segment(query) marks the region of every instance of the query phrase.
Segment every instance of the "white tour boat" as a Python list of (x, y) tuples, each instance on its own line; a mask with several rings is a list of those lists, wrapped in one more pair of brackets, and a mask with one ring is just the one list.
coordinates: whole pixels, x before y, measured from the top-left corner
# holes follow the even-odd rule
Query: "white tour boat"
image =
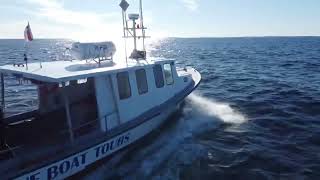
[[(126, 11), (129, 5), (126, 1), (122, 0), (120, 4), (122, 11), (125, 38), (132, 37), (134, 44), (134, 49), (128, 58), (122, 60), (127, 63), (117, 63), (112, 59), (115, 52), (114, 44), (110, 42), (86, 44), (75, 43), (70, 50), (76, 54), (77, 60), (67, 61), (56, 61), (37, 63), (27, 63), (27, 58), (23, 64), (6, 65), (0, 66), (2, 97), (2, 109), (0, 123), (0, 179), (16, 179), (27, 180), (50, 179), (63, 179), (71, 176), (87, 168), (94, 163), (108, 157), (112, 154), (136, 142), (158, 128), (176, 111), (184, 100), (198, 85), (201, 79), (200, 73), (191, 67), (177, 68), (174, 60), (151, 61), (147, 56), (144, 45), (145, 31), (142, 15), (142, 6), (140, 0), (140, 13), (127, 15)], [(12, 76), (23, 80), (27, 80), (37, 86), (39, 106), (37, 110), (8, 117), (4, 117), (4, 76)], [(143, 40), (143, 50), (138, 50), (136, 45), (139, 37)], [(139, 25), (135, 22), (139, 19)]]

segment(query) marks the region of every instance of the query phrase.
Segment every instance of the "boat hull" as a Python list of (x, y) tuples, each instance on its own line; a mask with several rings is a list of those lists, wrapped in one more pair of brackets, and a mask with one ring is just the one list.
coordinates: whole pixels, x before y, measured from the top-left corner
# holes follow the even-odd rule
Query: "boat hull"
[(192, 69), (193, 73), (192, 77), (194, 81), (185, 90), (185, 91), (169, 100), (168, 102), (162, 105), (163, 108), (158, 112), (153, 113), (149, 118), (144, 120), (139, 124), (116, 135), (102, 142), (82, 151), (76, 153), (53, 163), (48, 164), (42, 167), (14, 178), (19, 180), (48, 179), (48, 180), (55, 179), (63, 179), (71, 176), (84, 170), (89, 166), (93, 164), (98, 161), (108, 157), (112, 154), (142, 139), (142, 138), (158, 128), (168, 119), (168, 117), (179, 109), (180, 105), (188, 94), (190, 94), (198, 85), (200, 83), (201, 77), (199, 73), (196, 70)]

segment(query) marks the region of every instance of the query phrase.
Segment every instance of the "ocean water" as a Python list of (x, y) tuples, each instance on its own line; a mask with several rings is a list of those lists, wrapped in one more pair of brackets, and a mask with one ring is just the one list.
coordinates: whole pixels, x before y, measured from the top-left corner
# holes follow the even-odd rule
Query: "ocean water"
[[(188, 97), (181, 113), (171, 118), (167, 124), (137, 148), (123, 151), (83, 175), (83, 179), (246, 179), (319, 179), (320, 175), (320, 38), (314, 37), (266, 37), (264, 38), (202, 38), (188, 39), (170, 38), (152, 42), (148, 47), (150, 56), (177, 60), (177, 64), (192, 66), (199, 70), (203, 77), (201, 84), (195, 92)], [(6, 93), (7, 113), (12, 114), (24, 110), (32, 109), (37, 105), (35, 87), (29, 85), (18, 86), (18, 81), (7, 78)], [(30, 58), (37, 62), (41, 59), (48, 61), (60, 59), (65, 48), (72, 41), (62, 40), (35, 40), (29, 50)], [(4, 64), (16, 62), (22, 62), (24, 41), (19, 40), (0, 40), (0, 63)]]

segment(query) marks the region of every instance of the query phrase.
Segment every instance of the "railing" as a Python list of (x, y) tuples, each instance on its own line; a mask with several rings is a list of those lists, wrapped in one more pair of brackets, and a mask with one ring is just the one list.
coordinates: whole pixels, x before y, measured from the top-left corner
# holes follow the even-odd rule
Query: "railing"
[[(94, 120), (93, 120), (81, 125), (81, 126), (74, 128), (71, 129), (73, 132), (81, 130), (83, 128), (84, 128), (89, 125), (97, 123), (99, 123), (103, 118), (106, 123), (106, 129), (108, 129), (107, 126), (108, 128), (107, 123), (108, 117), (109, 117), (115, 113), (116, 112), (112, 112), (110, 113), (109, 113), (101, 117)], [(60, 131), (59, 134), (67, 134), (70, 132), (67, 130), (62, 130), (64, 131)]]
[[(5, 159), (10, 159), (10, 157), (14, 157), (16, 156), (15, 151), (15, 150), (20, 149), (22, 149), (22, 146), (16, 146), (11, 148), (9, 145), (6, 145), (6, 148), (8, 149), (2, 150), (0, 152), (0, 160), (2, 160), (2, 158)], [(9, 157), (3, 157), (1, 156), (11, 156)]]
[[(107, 123), (108, 117), (109, 117), (115, 113), (114, 111), (94, 120), (87, 122), (78, 127), (72, 128), (72, 131), (75, 132), (76, 138), (91, 134), (91, 132), (96, 131), (97, 131), (96, 127), (102, 119), (104, 120), (106, 124), (106, 129), (108, 127)], [(69, 130), (62, 130), (57, 133), (56, 136), (48, 136), (44, 138), (41, 142), (36, 142), (40, 145), (46, 146), (51, 146), (58, 145), (62, 143), (63, 144), (67, 138), (60, 139), (59, 138), (66, 136), (64, 135), (69, 135)], [(2, 160), (1, 157), (2, 157), (9, 154), (12, 156), (5, 159), (10, 159), (15, 157), (19, 155), (18, 151), (25, 149), (26, 149), (26, 144), (22, 144), (14, 147), (7, 146), (7, 149), (3, 150), (0, 150), (0, 162)], [(58, 138), (59, 140), (52, 144), (53, 143), (47, 143), (57, 138)], [(46, 142), (45, 144), (40, 143), (43, 141)], [(23, 155), (26, 152), (22, 151), (20, 152), (24, 152)]]

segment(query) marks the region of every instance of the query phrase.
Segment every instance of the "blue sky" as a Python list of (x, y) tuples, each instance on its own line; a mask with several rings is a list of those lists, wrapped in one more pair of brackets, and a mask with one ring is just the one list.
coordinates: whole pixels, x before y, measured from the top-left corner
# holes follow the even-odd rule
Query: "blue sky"
[[(298, 36), (302, 35), (311, 36), (320, 36), (320, 0), (144, 0), (145, 23), (149, 30), (149, 35), (156, 37), (168, 36), (179, 37), (227, 37), (250, 36)], [(121, 11), (118, 5), (121, 0), (21, 0), (17, 1), (11, 0), (0, 0), (0, 38), (22, 38), (25, 25), (29, 20), (35, 38), (68, 38), (80, 40), (99, 40), (120, 37), (122, 33)], [(127, 12), (138, 12), (137, 4), (140, 0), (127, 0), (131, 5)]]

